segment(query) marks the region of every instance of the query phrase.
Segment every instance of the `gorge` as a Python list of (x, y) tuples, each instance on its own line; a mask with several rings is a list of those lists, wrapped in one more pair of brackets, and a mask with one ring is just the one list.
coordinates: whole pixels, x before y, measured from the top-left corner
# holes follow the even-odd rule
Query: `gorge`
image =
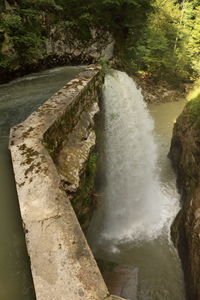
[[(0, 191), (0, 299), (7, 300), (67, 300), (111, 300), (116, 299), (163, 300), (196, 300), (200, 300), (200, 283), (199, 270), (200, 266), (199, 239), (200, 233), (199, 174), (200, 78), (200, 0), (23, 0), (0, 0)], [(187, 95), (194, 86), (195, 96), (189, 99)], [(183, 99), (191, 100), (187, 105)]]
[[(110, 119), (107, 134), (111, 129), (114, 122), (117, 126), (120, 125), (115, 133), (120, 132), (121, 126), (124, 130), (128, 129), (127, 133), (123, 133), (120, 139), (117, 139), (119, 144), (119, 141), (126, 138), (134, 143), (128, 150), (130, 150), (130, 152), (127, 153), (128, 157), (131, 155), (131, 147), (135, 149), (133, 153), (137, 150), (138, 156), (143, 154), (143, 151), (146, 151), (144, 164), (145, 166), (149, 160), (151, 168), (150, 169), (156, 176), (149, 175), (144, 166), (141, 171), (137, 169), (136, 176), (140, 174), (140, 172), (145, 175), (140, 177), (140, 179), (145, 180), (140, 183), (140, 180), (136, 177), (136, 183), (134, 181), (135, 186), (139, 190), (139, 186), (143, 186), (149, 181), (155, 180), (155, 186), (158, 187), (161, 181), (161, 190), (157, 193), (162, 196), (157, 198), (157, 202), (159, 205), (154, 206), (154, 209), (150, 210), (148, 206), (148, 196), (151, 194), (143, 188), (141, 189), (140, 195), (144, 195), (146, 193), (146, 204), (138, 201), (136, 204), (141, 208), (137, 210), (143, 213), (145, 217), (143, 223), (141, 213), (137, 222), (139, 222), (141, 225), (137, 231), (134, 231), (134, 223), (137, 219), (134, 215), (137, 211), (130, 209), (130, 202), (127, 202), (122, 211), (119, 206), (119, 218), (116, 219), (112, 214), (112, 210), (108, 207), (106, 209), (109, 214), (107, 219), (108, 229), (111, 230), (108, 236), (105, 234), (106, 248), (104, 247), (104, 242), (99, 247), (98, 234), (93, 236), (93, 245), (95, 240), (96, 246), (100, 248), (95, 250), (95, 247), (92, 245), (95, 255), (101, 258), (119, 263), (133, 265), (138, 268), (138, 278), (139, 278), (138, 297), (139, 299), (144, 299), (144, 297), (149, 297), (153, 299), (153, 297), (160, 297), (161, 300), (163, 297), (175, 297), (175, 299), (184, 299), (184, 290), (179, 262), (176, 253), (172, 245), (169, 243), (169, 225), (178, 208), (178, 197), (175, 191), (174, 176), (166, 159), (167, 147), (169, 145), (170, 131), (173, 121), (185, 103), (166, 103), (166, 104), (157, 104), (148, 107), (152, 115), (162, 118), (159, 122), (161, 122), (161, 129), (156, 129), (156, 130), (161, 130), (153, 139), (149, 137), (149, 134), (152, 135), (153, 123), (151, 117), (148, 115), (144, 104), (142, 104), (142, 97), (139, 90), (137, 90), (132, 81), (127, 75), (113, 70), (120, 75), (115, 75), (115, 89), (111, 93), (112, 96), (111, 99), (118, 99), (116, 103), (120, 105), (120, 98), (122, 101), (120, 106), (108, 102), (111, 110), (108, 115)], [(84, 116), (84, 119), (76, 117), (73, 122), (73, 114), (77, 116), (81, 113), (83, 105), (85, 103), (86, 110), (90, 109), (86, 100), (76, 100), (71, 108), (71, 120), (63, 109), (56, 109), (57, 106), (63, 98), (66, 89), (61, 90), (38, 110), (41, 121), (37, 124), (36, 119), (37, 113), (35, 113), (26, 122), (19, 125), (13, 136), (10, 145), (12, 150), (14, 164), (17, 164), (17, 168), (15, 167), (15, 174), (17, 182), (18, 193), (19, 193), (19, 200), (26, 195), (21, 204), (22, 217), (25, 212), (24, 229), (28, 244), (29, 255), (31, 253), (31, 268), (33, 273), (40, 269), (39, 266), (34, 262), (33, 255), (36, 255), (40, 259), (44, 257), (44, 261), (46, 260), (45, 257), (50, 257), (49, 262), (46, 264), (47, 267), (53, 264), (53, 254), (55, 258), (57, 251), (60, 252), (60, 245), (58, 249), (55, 248), (48, 251), (49, 254), (43, 255), (41, 250), (39, 257), (37, 253), (34, 251), (34, 247), (37, 246), (44, 247), (44, 241), (40, 233), (40, 242), (43, 243), (38, 245), (38, 243), (34, 245), (33, 235), (35, 230), (34, 227), (39, 225), (41, 221), (42, 228), (46, 228), (43, 234), (48, 231), (48, 235), (53, 233), (54, 231), (58, 233), (58, 230), (65, 228), (65, 235), (67, 235), (69, 240), (70, 235), (72, 237), (72, 246), (75, 249), (80, 244), (83, 249), (88, 249), (84, 241), (80, 244), (80, 239), (82, 239), (82, 234), (79, 236), (79, 229), (75, 229), (75, 233), (71, 234), (70, 231), (67, 233), (67, 227), (71, 228), (70, 219), (64, 214), (63, 225), (61, 227), (58, 224), (61, 221), (62, 213), (58, 212), (54, 202), (52, 202), (53, 206), (50, 206), (45, 213), (46, 216), (44, 216), (44, 208), (41, 209), (42, 205), (41, 197), (36, 196), (34, 201), (34, 190), (31, 191), (35, 180), (41, 176), (43, 171), (46, 179), (42, 180), (43, 183), (42, 190), (45, 186), (44, 183), (47, 183), (49, 179), (52, 183), (58, 175), (55, 175), (56, 170), (53, 171), (53, 178), (47, 169), (52, 164), (51, 159), (53, 159), (56, 162), (55, 158), (60, 149), (60, 146), (62, 144), (62, 135), (69, 135), (68, 130), (72, 132), (70, 128), (71, 124), (75, 121), (72, 128), (77, 128), (81, 133), (80, 137), (84, 146), (85, 142), (89, 141), (81, 134), (85, 132), (85, 129), (82, 128), (88, 128), (86, 131), (93, 132), (89, 129), (91, 126), (87, 127), (88, 122), (90, 120), (90, 113), (81, 115)], [(67, 89), (72, 89), (72, 95), (76, 95), (77, 91), (80, 98), (77, 99), (97, 99), (95, 95), (89, 98), (86, 97), (87, 88), (90, 95), (93, 95), (93, 92), (90, 94), (93, 89), (99, 90), (99, 97), (101, 93), (99, 88), (101, 88), (101, 73), (98, 76), (100, 81), (98, 81), (87, 87), (87, 85), (84, 88), (85, 92), (81, 91), (82, 82), (87, 81), (87, 76), (92, 76), (93, 68), (85, 72), (67, 86)], [(35, 143), (37, 134), (38, 134), (38, 126), (47, 126), (47, 124), (52, 124), (52, 120), (54, 125), (49, 127), (50, 129), (46, 131), (44, 145), (52, 158), (49, 160), (49, 157), (47, 166), (42, 160), (46, 150), (42, 150), (42, 158), (41, 164), (39, 165), (40, 155), (35, 153), (35, 152), (41, 151), (40, 146), (37, 145), (35, 151), (32, 143)], [(58, 187), (63, 193), (63, 189), (69, 199), (74, 192), (73, 185), (75, 184), (72, 181), (70, 186), (71, 177), (68, 178), (63, 178), (63, 175), (61, 176), (62, 180), (56, 178), (55, 185), (51, 183), (52, 187), (50, 188), (51, 198), (59, 181), (62, 184)], [(37, 299), (52, 297), (52, 291), (50, 288), (43, 289), (35, 294), (37, 294)], [(132, 175), (127, 177), (128, 179), (125, 179), (125, 186), (128, 187), (124, 190), (121, 188), (124, 194), (131, 188), (134, 188), (132, 176), (134, 176), (134, 172), (131, 171)], [(36, 276), (34, 279), (35, 289), (39, 281), (38, 280), (46, 280), (47, 272), (44, 272), (44, 267), (40, 271), (42, 273), (35, 275)], [(86, 250), (81, 254), (81, 251), (78, 260), (80, 264), (83, 264), (85, 270), (84, 273), (86, 272), (86, 254), (88, 250)], [(101, 167), (105, 166), (105, 162), (112, 162), (112, 159), (116, 159), (116, 157), (113, 155), (111, 160), (103, 156), (103, 158), (100, 150), (100, 162), (103, 161), (103, 165), (96, 170), (101, 170)], [(148, 146), (142, 147), (144, 150), (140, 151), (140, 144), (136, 144), (142, 141), (142, 136), (139, 138), (141, 128), (144, 128), (144, 135), (143, 144)], [(85, 209), (84, 206), (76, 206), (76, 210), (84, 212), (85, 216), (82, 220), (86, 220), (89, 216), (87, 217), (88, 209)], [(152, 217), (157, 219), (157, 214), (160, 214), (161, 211), (164, 212), (161, 214), (163, 216), (159, 221), (160, 226), (157, 227), (157, 230), (155, 224), (157, 221), (151, 222)], [(102, 291), (99, 284), (102, 279), (97, 275), (98, 291), (101, 291), (100, 293), (104, 290), (107, 295), (106, 288), (102, 286)], [(88, 156), (88, 150), (84, 150), (85, 153), (81, 158), (81, 152), (77, 151), (79, 159), (87, 159)], [(104, 87), (104, 95), (109, 92), (106, 89), (109, 89), (109, 75), (106, 76), (107, 87)], [(36, 217), (35, 221), (29, 216), (29, 207), (33, 206), (30, 212), (34, 213), (34, 209), (36, 214), (34, 218)], [(36, 185), (36, 193), (44, 196), (46, 192), (38, 192), (39, 184)], [(69, 150), (72, 145), (68, 144), (64, 151), (68, 151), (68, 156), (70, 154)], [(125, 125), (128, 120), (129, 113), (131, 121), (126, 124), (132, 124), (130, 129), (127, 125)], [(166, 115), (164, 112), (169, 111), (170, 112), (169, 117), (166, 116), (166, 123), (163, 123)], [(173, 205), (175, 205), (176, 209), (170, 209), (170, 201), (173, 201)], [(80, 288), (78, 293), (83, 294), (80, 292), (80, 289), (85, 293), (87, 293), (87, 288)], [(124, 114), (123, 121), (118, 124), (119, 119), (121, 120), (120, 113)], [(123, 168), (129, 168), (132, 165), (129, 163), (125, 163), (125, 166)], [(131, 137), (131, 128), (134, 128), (134, 137)], [(49, 230), (53, 226), (56, 226), (55, 230), (51, 233)], [(71, 135), (74, 144), (74, 138), (79, 136), (76, 132), (73, 138), (73, 135)], [(66, 198), (62, 205), (64, 205), (62, 209), (66, 209)], [(162, 134), (164, 137), (167, 134), (168, 138), (166, 140), (162, 140)], [(96, 296), (89, 296), (91, 292), (89, 292), (88, 296), (85, 294), (85, 297), (92, 297), (93, 300)], [(65, 254), (65, 246), (59, 242)], [(120, 86), (120, 80), (123, 82), (124, 89)], [(111, 203), (106, 205), (114, 206), (117, 208), (117, 205)], [(75, 287), (72, 288), (72, 293), (78, 290)], [(161, 152), (156, 150), (161, 144)], [(162, 165), (162, 160), (164, 164), (162, 171), (159, 171)], [(129, 232), (131, 234), (127, 235), (127, 227), (130, 229)], [(158, 166), (156, 167), (156, 157), (158, 158)], [(131, 192), (127, 198), (131, 201)], [(52, 248), (53, 244), (49, 236), (50, 244)], [(96, 268), (92, 261), (92, 268), (96, 270)], [(70, 97), (65, 97), (66, 101), (69, 101)], [(63, 115), (63, 117), (58, 117), (57, 113)], [(112, 231), (117, 233), (113, 235), (114, 239), (112, 238)], [(78, 294), (70, 297), (75, 297), (77, 300)], [(54, 292), (57, 293), (58, 289), (54, 288)], [(130, 217), (123, 217), (123, 213)], [(72, 269), (72, 273), (79, 269)], [(167, 286), (164, 283), (167, 279), (168, 285)], [(141, 112), (145, 118), (140, 117)], [(46, 115), (47, 118), (44, 123), (44, 117)], [(141, 226), (145, 223), (143, 231)], [(80, 120), (81, 128), (77, 121)], [(23, 160), (19, 163), (21, 159), (20, 157), (22, 155)], [(53, 276), (54, 271), (51, 271), (51, 276)], [(99, 294), (96, 299), (101, 299)], [(119, 82), (117, 81), (117, 76), (120, 78)], [(20, 156), (18, 156), (17, 152), (21, 152)], [(46, 199), (49, 199), (49, 191)], [(74, 265), (74, 257), (71, 262)], [(48, 284), (56, 284), (51, 281)], [(133, 163), (139, 167), (140, 164)], [(91, 254), (88, 256), (91, 265), (90, 257)], [(50, 290), (51, 296), (47, 294)], [(120, 198), (117, 203), (120, 205)], [(51, 110), (51, 105), (53, 105), (53, 110)], [(115, 140), (110, 144), (115, 144)], [(115, 148), (120, 152), (120, 148)], [(26, 151), (26, 149), (30, 148), (30, 151)], [(120, 186), (118, 182), (115, 186)], [(56, 193), (60, 193), (56, 188)], [(49, 200), (43, 204), (48, 204)], [(88, 227), (88, 222), (84, 226)], [(79, 239), (79, 243), (77, 244), (77, 238)], [(33, 248), (29, 248), (32, 243)], [(164, 148), (165, 149), (163, 154), (161, 154)], [(57, 244), (59, 237), (56, 238)], [(137, 124), (140, 122), (137, 130)], [(80, 106), (74, 105), (79, 103)], [(123, 180), (124, 176), (121, 177), (121, 180)], [(40, 199), (39, 203), (36, 198)], [(94, 231), (97, 229), (93, 226)], [(64, 120), (68, 120), (67, 124)], [(147, 136), (145, 132), (149, 132)], [(124, 148), (124, 152), (128, 151)], [(82, 173), (84, 169), (80, 169)], [(53, 214), (51, 217), (51, 209)], [(113, 222), (109, 224), (109, 220)], [(122, 234), (120, 238), (120, 230)], [(72, 254), (74, 250), (70, 250)], [(161, 107), (161, 110), (156, 110)], [(142, 112), (145, 107), (145, 112)], [(120, 158), (117, 156), (120, 163)], [(118, 174), (123, 175), (123, 172)], [(38, 182), (41, 182), (41, 177)], [(149, 201), (152, 201), (152, 196)], [(148, 227), (149, 231), (145, 230)], [(91, 266), (88, 275), (91, 271)], [(98, 271), (95, 271), (96, 274), (98, 274)], [(55, 299), (58, 296), (54, 295)], [(33, 168), (30, 166), (34, 164)], [(161, 288), (163, 282), (164, 286)], [(75, 110), (72, 109), (73, 105)], [(117, 96), (118, 92), (120, 96)], [(134, 95), (133, 99), (131, 95)], [(56, 122), (53, 121), (56, 118)], [(130, 177), (130, 183), (128, 183)], [(44, 253), (47, 251), (47, 247)], [(160, 277), (156, 279), (156, 276)], [(170, 283), (170, 279), (173, 283)], [(67, 287), (67, 293), (69, 292)], [(154, 138), (157, 142), (155, 143)], [(101, 209), (100, 205), (99, 212)], [(37, 228), (38, 233), (39, 227)], [(151, 283), (149, 280), (152, 279)], [(105, 142), (102, 143), (103, 146)], [(73, 159), (72, 159), (72, 164), (73, 164)], [(153, 194), (155, 193), (155, 188)], [(114, 196), (112, 198), (117, 198)], [(159, 263), (158, 263), (158, 258), (159, 258)], [(154, 157), (154, 160), (151, 160)], [(69, 221), (67, 222), (64, 219)], [(132, 156), (128, 160), (130, 160)], [(148, 211), (148, 215), (146, 213)], [(125, 232), (125, 236), (123, 234)], [(44, 287), (44, 283), (42, 285)]]
[[(199, 139), (200, 117), (200, 54), (199, 50), (200, 36), (200, 4), (199, 0), (0, 0), (0, 222), (0, 299), (7, 300), (67, 300), (135, 299), (144, 300), (166, 299), (175, 300), (184, 299), (193, 300), (200, 299), (200, 279), (199, 275), (200, 261), (199, 245), (200, 219), (199, 189), (200, 143)], [(192, 97), (187, 95), (193, 86), (196, 90)], [(184, 99), (191, 100), (183, 110), (185, 103)]]

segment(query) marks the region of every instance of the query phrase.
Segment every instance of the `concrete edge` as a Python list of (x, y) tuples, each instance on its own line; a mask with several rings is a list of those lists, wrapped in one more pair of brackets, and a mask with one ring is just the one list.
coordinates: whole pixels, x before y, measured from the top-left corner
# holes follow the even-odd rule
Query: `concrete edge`
[(71, 81), (48, 100), (35, 112), (28, 117), (24, 122), (11, 129), (9, 149), (10, 148), (18, 196), (28, 252), (30, 258), (31, 268), (37, 300), (54, 300), (105, 299), (109, 297), (109, 293), (79, 224), (68, 197), (60, 185), (60, 178), (52, 159), (43, 143), (44, 135), (51, 126), (59, 120), (68, 107), (74, 104), (76, 99), (85, 93), (89, 84), (95, 81), (99, 74), (99, 69), (92, 67), (86, 71), (81, 73), (78, 78)]

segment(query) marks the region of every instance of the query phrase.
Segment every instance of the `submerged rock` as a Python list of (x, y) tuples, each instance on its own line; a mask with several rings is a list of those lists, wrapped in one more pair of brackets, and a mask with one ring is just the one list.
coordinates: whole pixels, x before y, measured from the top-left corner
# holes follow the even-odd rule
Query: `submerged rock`
[(107, 261), (101, 260), (97, 260), (98, 265), (101, 271), (103, 277), (110, 293), (126, 299), (133, 300), (137, 300), (138, 277), (138, 268), (129, 265), (119, 264)]

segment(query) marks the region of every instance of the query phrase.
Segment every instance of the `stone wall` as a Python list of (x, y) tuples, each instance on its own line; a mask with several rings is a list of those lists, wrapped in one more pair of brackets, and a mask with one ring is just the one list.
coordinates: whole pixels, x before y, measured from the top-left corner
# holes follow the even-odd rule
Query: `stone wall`
[(94, 116), (98, 109), (98, 101), (101, 96), (102, 75), (98, 68), (90, 67), (65, 86), (47, 101), (41, 107), (22, 123), (11, 129), (10, 146), (19, 202), (33, 278), (37, 300), (73, 300), (86, 299), (90, 300), (121, 299), (110, 295), (105, 284), (85, 238), (71, 204), (78, 190), (86, 169), (88, 160), (95, 143)]
[(181, 259), (184, 271), (187, 293), (187, 299), (194, 300), (200, 299), (200, 278), (199, 274), (200, 266), (200, 147), (199, 149), (200, 141), (200, 131), (199, 126), (195, 123), (195, 119), (191, 117), (189, 106), (187, 105), (183, 112), (175, 124), (173, 134), (169, 156), (177, 173), (177, 183), (179, 191), (181, 195), (181, 209), (172, 226), (172, 237), (174, 242), (178, 249)]

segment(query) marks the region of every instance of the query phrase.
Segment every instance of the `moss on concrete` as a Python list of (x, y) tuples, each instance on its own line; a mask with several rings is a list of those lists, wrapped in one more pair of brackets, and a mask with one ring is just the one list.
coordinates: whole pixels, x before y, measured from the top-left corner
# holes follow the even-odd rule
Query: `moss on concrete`
[[(84, 81), (84, 77), (82, 82), (76, 81), (72, 86), (71, 84), (68, 88), (73, 89), (78, 93), (75, 97), (73, 103), (68, 105), (66, 110), (64, 111), (62, 116), (50, 127), (44, 135), (43, 142), (44, 146), (46, 147), (54, 161), (62, 146), (63, 141), (65, 140), (67, 135), (71, 132), (76, 125), (80, 119), (81, 112), (85, 110), (86, 111), (91, 107), (91, 103), (95, 101), (97, 97), (99, 97), (101, 93), (101, 88), (103, 80), (103, 77), (98, 74), (92, 81), (87, 84), (87, 88), (85, 88), (83, 83)], [(78, 87), (82, 87), (82, 91), (77, 91)], [(67, 90), (67, 86), (65, 87)]]
[(87, 229), (91, 219), (93, 212), (95, 208), (93, 197), (94, 187), (94, 183), (96, 172), (96, 170), (97, 152), (92, 152), (89, 157), (85, 171), (82, 175), (81, 177), (81, 181), (80, 186), (75, 197), (73, 198), (71, 202), (79, 221), (84, 232)]

